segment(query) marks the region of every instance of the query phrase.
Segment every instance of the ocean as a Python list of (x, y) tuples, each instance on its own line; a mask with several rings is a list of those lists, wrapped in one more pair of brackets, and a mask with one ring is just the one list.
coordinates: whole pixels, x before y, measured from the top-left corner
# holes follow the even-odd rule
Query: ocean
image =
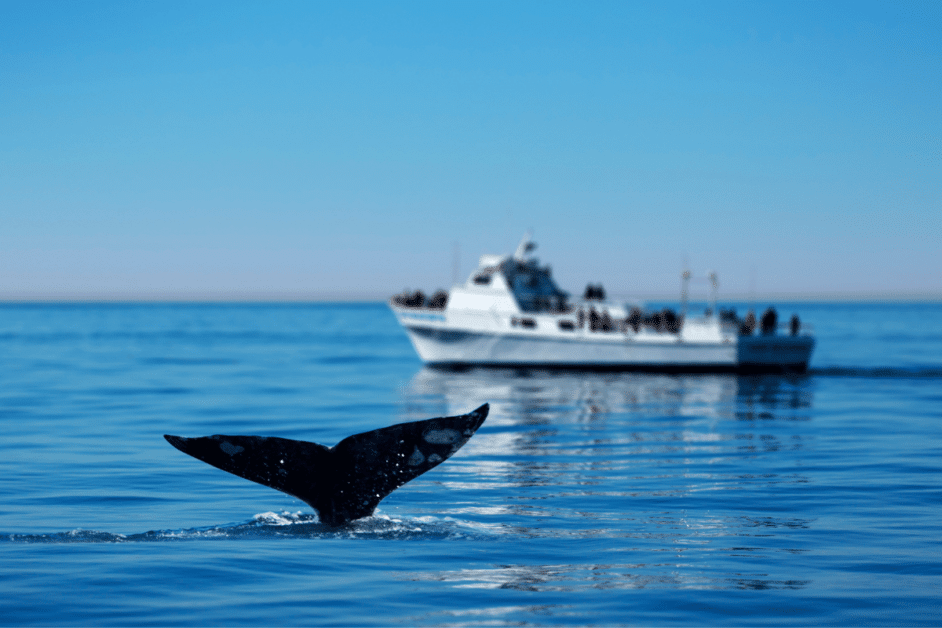
[[(785, 319), (794, 311), (814, 327), (818, 342), (809, 373), (801, 376), (559, 372), (532, 370), (435, 371), (423, 367), (385, 304), (82, 304), (0, 304), (0, 625), (115, 626), (232, 625), (479, 626), (534, 625), (940, 625), (942, 613), (942, 303), (795, 303), (778, 308)], [(465, 413), (486, 402), (492, 412), (478, 433), (452, 459), (387, 496), (374, 516), (337, 529), (321, 525), (309, 507), (292, 497), (217, 470), (172, 448), (161, 435), (239, 434), (277, 436), (332, 445), (348, 435), (405, 421)]]

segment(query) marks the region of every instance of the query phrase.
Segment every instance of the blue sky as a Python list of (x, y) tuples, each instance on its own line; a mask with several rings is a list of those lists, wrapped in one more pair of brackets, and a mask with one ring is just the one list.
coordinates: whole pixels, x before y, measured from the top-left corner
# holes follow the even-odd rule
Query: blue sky
[(617, 294), (676, 294), (684, 261), (697, 275), (716, 269), (724, 294), (768, 293), (821, 296), (942, 296), (942, 11), (938, 2), (623, 3), (605, 2), (167, 2), (0, 2), (0, 298), (302, 298), (386, 296), (409, 286), (429, 290), (451, 283), (454, 252), (459, 251), (462, 280), (483, 252), (510, 252), (528, 228), (562, 286), (578, 292), (590, 280)]

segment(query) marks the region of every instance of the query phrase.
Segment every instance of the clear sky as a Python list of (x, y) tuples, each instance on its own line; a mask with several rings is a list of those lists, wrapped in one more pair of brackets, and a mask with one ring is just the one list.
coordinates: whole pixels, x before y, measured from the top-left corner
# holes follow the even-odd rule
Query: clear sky
[(618, 294), (676, 293), (685, 259), (695, 274), (718, 271), (722, 292), (832, 296), (901, 295), (942, 296), (942, 2), (848, 2), (462, 2), (47, 2), (0, 2), (0, 298), (248, 298), (385, 297), (408, 286), (429, 290), (450, 284), (457, 250), (463, 280), (481, 253), (510, 253), (528, 228), (563, 287), (578, 293), (591, 280)]

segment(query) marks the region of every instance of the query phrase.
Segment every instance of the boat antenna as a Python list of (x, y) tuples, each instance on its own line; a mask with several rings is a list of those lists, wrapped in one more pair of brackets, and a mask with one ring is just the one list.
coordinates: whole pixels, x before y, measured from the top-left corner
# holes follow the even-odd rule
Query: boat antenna
[(750, 268), (750, 278), (749, 293), (750, 309), (754, 309), (755, 305), (756, 272), (756, 265), (753, 263)]
[(688, 305), (689, 287), (689, 282), (691, 277), (691, 273), (687, 267), (686, 261), (681, 276), (682, 280), (681, 299), (681, 313), (682, 317), (686, 318)]
[(710, 312), (712, 314), (716, 312), (717, 299), (718, 285), (718, 277), (716, 271), (711, 271), (708, 273), (708, 277), (711, 283)]
[(513, 256), (516, 261), (523, 262), (526, 255), (536, 248), (536, 243), (532, 241), (532, 232), (528, 230), (524, 235)]

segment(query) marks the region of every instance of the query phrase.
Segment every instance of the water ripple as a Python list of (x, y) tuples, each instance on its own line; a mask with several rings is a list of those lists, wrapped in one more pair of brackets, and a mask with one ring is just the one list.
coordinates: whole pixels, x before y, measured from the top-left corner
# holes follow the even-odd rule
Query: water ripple
[(0, 534), (0, 542), (31, 544), (137, 543), (217, 539), (222, 540), (236, 540), (250, 538), (332, 539), (375, 539), (394, 540), (451, 539), (480, 539), (505, 532), (504, 528), (445, 518), (441, 519), (435, 517), (399, 518), (377, 515), (352, 522), (342, 527), (333, 527), (320, 523), (316, 515), (285, 512), (279, 513), (262, 513), (243, 523), (180, 529), (156, 530), (133, 534), (120, 534), (103, 531), (80, 529), (55, 533), (33, 534)]

